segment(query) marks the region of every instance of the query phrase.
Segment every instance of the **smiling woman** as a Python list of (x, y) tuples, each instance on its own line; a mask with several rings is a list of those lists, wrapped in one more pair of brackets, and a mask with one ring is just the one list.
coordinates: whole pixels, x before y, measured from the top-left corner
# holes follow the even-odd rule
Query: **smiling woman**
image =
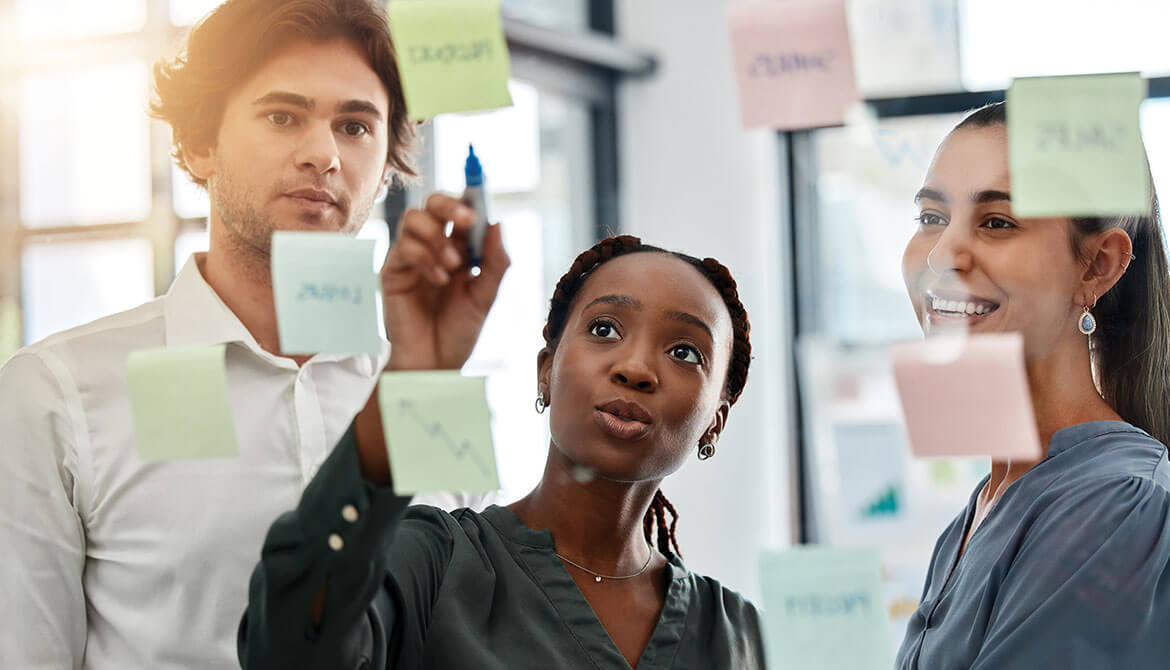
[[(757, 611), (750, 603), (712, 579), (688, 571), (679, 555), (673, 511), (658, 486), (693, 454), (708, 458), (745, 383), (750, 358), (749, 323), (730, 273), (717, 261), (668, 252), (624, 236), (607, 239), (581, 254), (556, 286), (537, 362), (537, 411), (549, 410), (551, 439), (543, 478), (530, 494), (510, 506), (448, 514), (393, 495), (376, 393), (305, 492), (299, 507), (274, 523), (252, 580), (249, 608), (240, 629), (240, 657), (244, 667), (370, 667), (755, 668), (764, 666)], [(413, 338), (411, 324), (398, 321), (390, 331)], [(409, 367), (436, 367), (414, 358)], [(407, 253), (399, 242), (390, 256)]]
[(919, 607), (910, 620), (898, 658), (898, 668), (1163, 667), (1170, 652), (1170, 592), (1170, 470), (1165, 443), (1170, 437), (1167, 354), (1170, 349), (1170, 283), (1156, 196), (1146, 217), (1025, 219), (1012, 213), (1005, 108), (998, 103), (973, 112), (952, 131), (939, 148), (916, 197), (919, 226), (903, 255), (903, 273), (908, 293), (926, 337), (959, 329), (974, 334), (1016, 331), (1023, 334), (1026, 372), (1045, 456), (1037, 462), (994, 461), (991, 474), (976, 487), (967, 506), (937, 541)]

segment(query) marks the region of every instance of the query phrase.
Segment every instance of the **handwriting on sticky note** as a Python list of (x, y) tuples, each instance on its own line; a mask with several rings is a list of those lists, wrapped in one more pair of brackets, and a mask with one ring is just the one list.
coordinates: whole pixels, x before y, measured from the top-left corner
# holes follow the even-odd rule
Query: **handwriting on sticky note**
[(1150, 188), (1140, 128), (1139, 107), (1145, 96), (1145, 83), (1137, 73), (1026, 78), (1016, 79), (1006, 94), (1013, 208), (1017, 215), (1031, 217), (1054, 216), (1105, 216), (1148, 213), (1150, 206)]
[(378, 393), (395, 493), (401, 495), (437, 491), (485, 492), (497, 490), (499, 485), (491, 433), (490, 413), (487, 406), (484, 379), (479, 377), (462, 377), (457, 371), (388, 372), (382, 375)]
[(378, 331), (376, 302), (377, 278), (370, 269), (374, 243), (370, 240), (359, 240), (343, 234), (281, 231), (274, 234), (272, 242), (272, 276), (281, 350), (286, 354), (336, 353), (341, 354), (379, 354), (383, 345)]
[(773, 667), (874, 669), (890, 667), (891, 661), (885, 600), (880, 578), (880, 559), (876, 550), (868, 548), (799, 547), (785, 552), (764, 552), (760, 561), (762, 587), (764, 599), (764, 636), (769, 665)]
[(509, 56), (501, 22), (499, 0), (391, 0), (387, 7), (408, 112), (412, 119), (425, 120), (442, 113), (482, 110), (512, 105), (507, 86), (510, 70)]
[(1039, 459), (1041, 452), (1024, 364), (1022, 335), (1013, 332), (970, 336), (964, 339), (941, 335), (924, 341), (898, 343), (890, 347), (890, 358), (912, 452), (919, 457), (989, 456), (995, 459)]
[(796, 129), (842, 125), (847, 108), (859, 101), (855, 80), (845, 12), (844, 0), (813, 1), (795, 0), (786, 2), (740, 2), (729, 5), (728, 17), (743, 125), (747, 127), (765, 126), (781, 129)]
[(137, 450), (142, 460), (153, 461), (234, 457), (238, 451), (225, 368), (225, 344), (212, 346), (152, 349), (132, 352), (127, 359), (127, 385)]

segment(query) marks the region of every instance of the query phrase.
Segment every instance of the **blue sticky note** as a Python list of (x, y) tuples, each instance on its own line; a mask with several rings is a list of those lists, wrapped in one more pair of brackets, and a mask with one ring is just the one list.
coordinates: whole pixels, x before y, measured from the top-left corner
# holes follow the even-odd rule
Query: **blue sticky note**
[(157, 461), (235, 457), (238, 450), (225, 369), (225, 344), (210, 346), (165, 348), (133, 351), (127, 359), (127, 385), (137, 450), (143, 461)]
[(1148, 215), (1150, 208), (1150, 185), (1140, 127), (1140, 106), (1146, 94), (1146, 83), (1138, 73), (1024, 78), (1016, 79), (1006, 93), (1013, 212), (1022, 217)]
[(781, 552), (764, 552), (760, 561), (764, 607), (764, 637), (769, 667), (864, 670), (889, 670), (893, 661), (889, 642), (888, 621), (880, 573), (880, 559), (876, 548), (857, 548), (801, 547)]
[(406, 495), (422, 492), (452, 491), (482, 493), (498, 490), (499, 485), (490, 426), (490, 413), (486, 402), (485, 381), (483, 377), (462, 377), (458, 371), (410, 371), (383, 373), (379, 387), (379, 401), (395, 494)]
[(371, 270), (374, 240), (358, 240), (346, 234), (278, 231), (272, 238), (272, 278), (281, 350), (283, 354), (379, 354), (383, 346), (378, 330), (376, 300), (378, 289), (377, 276)]

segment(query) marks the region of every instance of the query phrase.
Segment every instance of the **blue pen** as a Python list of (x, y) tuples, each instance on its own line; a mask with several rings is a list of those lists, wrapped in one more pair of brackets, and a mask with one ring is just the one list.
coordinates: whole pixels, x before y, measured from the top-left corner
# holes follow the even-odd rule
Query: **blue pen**
[(483, 171), (478, 158), (474, 152), (473, 146), (469, 144), (469, 153), (465, 163), (465, 173), (466, 187), (462, 199), (473, 211), (475, 215), (475, 220), (469, 236), (469, 242), (472, 266), (480, 266), (482, 262), (484, 241), (488, 225), (488, 219)]

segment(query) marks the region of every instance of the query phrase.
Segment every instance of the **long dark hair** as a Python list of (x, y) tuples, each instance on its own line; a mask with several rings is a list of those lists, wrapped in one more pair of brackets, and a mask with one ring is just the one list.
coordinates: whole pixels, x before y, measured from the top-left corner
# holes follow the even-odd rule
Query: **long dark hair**
[[(1086, 237), (1116, 227), (1125, 231), (1131, 239), (1134, 257), (1114, 287), (1100, 298), (1093, 311), (1098, 325), (1090, 340), (1097, 384), (1105, 401), (1126, 421), (1144, 430), (1163, 443), (1170, 444), (1170, 370), (1167, 359), (1170, 348), (1170, 270), (1163, 238), (1158, 201), (1151, 177), (1150, 182), (1151, 199), (1148, 213), (1140, 216), (1071, 218), (1070, 234), (1073, 251), (1082, 262), (1088, 262), (1081, 244)], [(954, 128), (985, 127), (1007, 124), (1006, 103), (994, 103), (975, 110)]]
[[(589, 276), (601, 265), (617, 257), (633, 253), (661, 253), (671, 255), (688, 263), (697, 269), (718, 290), (731, 317), (733, 332), (733, 345), (722, 395), (732, 405), (738, 400), (745, 384), (751, 359), (750, 326), (747, 313), (738, 296), (737, 285), (727, 268), (713, 258), (701, 259), (642, 243), (638, 237), (623, 235), (605, 239), (580, 254), (558, 282), (550, 302), (550, 308), (543, 334), (548, 350), (555, 351), (565, 327), (575, 298)], [(680, 555), (676, 534), (678, 515), (674, 508), (659, 489), (645, 515), (643, 526), (646, 540), (650, 543), (657, 528), (657, 546), (664, 554), (673, 548), (675, 554)], [(667, 523), (666, 512), (671, 514), (671, 522)]]

